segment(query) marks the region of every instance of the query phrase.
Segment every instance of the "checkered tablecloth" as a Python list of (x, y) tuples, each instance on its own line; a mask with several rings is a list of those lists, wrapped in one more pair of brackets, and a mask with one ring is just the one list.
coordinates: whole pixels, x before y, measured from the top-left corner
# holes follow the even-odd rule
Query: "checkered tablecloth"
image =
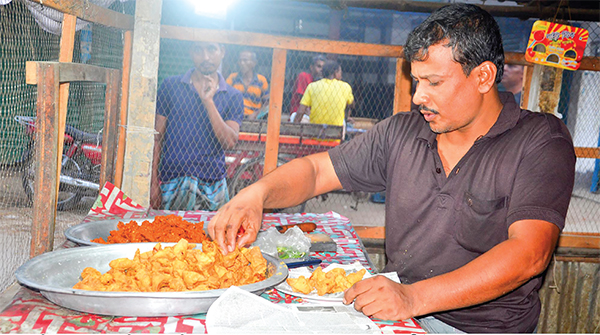
[[(0, 332), (5, 333), (205, 333), (205, 314), (167, 317), (110, 317), (78, 312), (63, 308), (48, 301), (40, 294), (22, 286), (9, 306), (0, 313)], [(262, 229), (277, 225), (307, 222), (316, 222), (318, 232), (327, 233), (338, 245), (337, 252), (326, 252), (312, 253), (312, 255), (323, 260), (322, 267), (332, 263), (350, 264), (358, 260), (370, 271), (371, 267), (364, 252), (364, 248), (348, 219), (334, 212), (322, 214), (265, 214)], [(146, 210), (128, 198), (115, 186), (107, 183), (91, 211), (84, 221), (104, 220), (118, 218), (127, 219), (166, 214), (176, 214), (193, 221), (207, 222), (215, 213), (202, 211), (185, 212), (181, 211), (166, 211)], [(425, 333), (414, 320), (396, 321), (392, 322), (373, 319), (380, 327), (383, 333), (412, 334)], [(264, 298), (276, 303), (303, 303), (302, 299), (273, 289), (261, 294)]]

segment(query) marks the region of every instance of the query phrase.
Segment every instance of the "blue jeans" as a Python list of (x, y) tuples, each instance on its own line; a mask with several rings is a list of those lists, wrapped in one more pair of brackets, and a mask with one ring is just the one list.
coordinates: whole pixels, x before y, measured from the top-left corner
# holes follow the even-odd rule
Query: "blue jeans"
[(421, 318), (417, 318), (417, 320), (420, 325), (427, 333), (446, 334), (464, 334), (466, 333), (445, 323), (431, 316)]

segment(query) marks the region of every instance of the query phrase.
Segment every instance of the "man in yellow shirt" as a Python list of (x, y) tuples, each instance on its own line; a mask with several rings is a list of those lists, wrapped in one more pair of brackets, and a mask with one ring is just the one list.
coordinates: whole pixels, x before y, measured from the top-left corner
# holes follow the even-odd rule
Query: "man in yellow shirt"
[(341, 81), (342, 72), (341, 67), (337, 62), (328, 60), (323, 67), (323, 79), (310, 83), (307, 88), (303, 96), (294, 122), (299, 123), (305, 113), (310, 115), (310, 123), (323, 124), (327, 124), (339, 126), (343, 126), (346, 116), (346, 109), (354, 103), (354, 98), (352, 93), (352, 89), (348, 83)]

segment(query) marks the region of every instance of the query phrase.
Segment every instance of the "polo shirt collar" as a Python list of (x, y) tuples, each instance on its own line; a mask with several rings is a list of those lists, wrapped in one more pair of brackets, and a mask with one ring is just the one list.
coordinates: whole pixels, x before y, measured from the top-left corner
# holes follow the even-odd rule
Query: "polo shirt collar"
[[(499, 97), (503, 106), (503, 107), (497, 120), (487, 133), (483, 138), (491, 138), (499, 135), (515, 127), (519, 120), (521, 110), (519, 106), (516, 102), (513, 94), (509, 92), (499, 92)], [(432, 145), (435, 141), (437, 136), (438, 135), (431, 131), (429, 125), (425, 121), (417, 137), (425, 140)], [(416, 112), (419, 113), (418, 109)]]
[[(184, 74), (181, 80), (184, 83), (191, 85), (193, 85), (191, 77), (193, 72), (195, 71), (195, 68), (191, 68)], [(227, 90), (226, 86), (226, 82), (223, 76), (218, 72), (217, 72), (219, 79), (219, 88), (218, 86), (217, 92), (221, 91), (225, 91)]]

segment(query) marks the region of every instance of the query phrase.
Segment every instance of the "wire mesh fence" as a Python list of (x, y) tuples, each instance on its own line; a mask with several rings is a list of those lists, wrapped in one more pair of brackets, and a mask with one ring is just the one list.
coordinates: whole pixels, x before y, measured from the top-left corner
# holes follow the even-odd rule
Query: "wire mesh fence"
[[(241, 126), (236, 146), (223, 145), (228, 140), (216, 134), (210, 119), (197, 113), (205, 109), (190, 71), (194, 66), (194, 43), (171, 39), (161, 39), (158, 78), (160, 92), (164, 93), (179, 80), (178, 94), (164, 95), (157, 103), (157, 113), (169, 117), (166, 126), (175, 126), (163, 140), (161, 180), (168, 198), (172, 180), (182, 177), (196, 177), (192, 184), (188, 178), (175, 186), (198, 193), (199, 209), (216, 209), (218, 205), (261, 176), (263, 169), (273, 53), (272, 49), (229, 44), (220, 46), (224, 51), (217, 70), (224, 81), (236, 72), (242, 79), (235, 82), (243, 92), (225, 89), (214, 94), (226, 94), (216, 106), (226, 120)], [(290, 50), (287, 54), (282, 106), (279, 165), (293, 158), (327, 150), (357, 136), (393, 113), (396, 62), (393, 58), (321, 53)], [(7, 287), (17, 266), (28, 257), (31, 220), (30, 186), (33, 176), (30, 157), (33, 137), (31, 120), (36, 114), (36, 87), (25, 83), (25, 61), (58, 61), (61, 30), (44, 25), (37, 13), (50, 10), (32, 2), (14, 0), (0, 7), (0, 83), (2, 90), (0, 97), (0, 228), (0, 261), (3, 265), (0, 275), (0, 291)], [(387, 10), (348, 8), (331, 8), (325, 5), (290, 2), (273, 2), (270, 6), (254, 5), (243, 2), (230, 13), (226, 21), (201, 20), (180, 1), (164, 1), (169, 4), (163, 8), (163, 24), (253, 32), (283, 36), (396, 45), (404, 45), (409, 32), (427, 17), (428, 13), (404, 13)], [(67, 120), (68, 130), (72, 132), (65, 142), (64, 154), (73, 155), (62, 161), (65, 175), (83, 178), (92, 183), (98, 183), (98, 158), (104, 111), (104, 90), (102, 85), (73, 83), (70, 87)], [(597, 148), (600, 144), (600, 100), (600, 73), (593, 71), (565, 71), (558, 112), (569, 127), (576, 146)], [(352, 102), (337, 89), (332, 96), (342, 102), (342, 126), (315, 123), (312, 102), (304, 101), (310, 112), (307, 116), (308, 123), (291, 123), (290, 116), (297, 106), (301, 105), (305, 90), (298, 90), (299, 77), (306, 85), (318, 83), (324, 74), (314, 69), (318, 55), (341, 66), (341, 78), (334, 80), (347, 83), (352, 92)], [(600, 201), (599, 187), (600, 159), (580, 158), (577, 163), (576, 183), (565, 232), (599, 233)], [(384, 225), (385, 193), (350, 193), (342, 191), (318, 197), (298, 206), (280, 211), (328, 212), (334, 211), (349, 218), (354, 225)], [(96, 24), (78, 22), (72, 61), (113, 68), (122, 67), (123, 43), (122, 31)], [(79, 222), (93, 204), (94, 193), (79, 194), (64, 186), (61, 195), (65, 203), (58, 214), (54, 245), (61, 244), (65, 227)], [(524, 52), (533, 21), (497, 17), (507, 52)], [(590, 31), (585, 56), (600, 56), (600, 27), (597, 22), (574, 22)], [(240, 57), (245, 51), (255, 63), (250, 81), (245, 82)], [(133, 15), (136, 3), (116, 1), (108, 8), (123, 13)], [(216, 207), (201, 201), (206, 194), (216, 194)], [(189, 202), (191, 197), (183, 197), (180, 202)], [(212, 150), (200, 150), (207, 144)], [(159, 105), (166, 100), (172, 105)]]

